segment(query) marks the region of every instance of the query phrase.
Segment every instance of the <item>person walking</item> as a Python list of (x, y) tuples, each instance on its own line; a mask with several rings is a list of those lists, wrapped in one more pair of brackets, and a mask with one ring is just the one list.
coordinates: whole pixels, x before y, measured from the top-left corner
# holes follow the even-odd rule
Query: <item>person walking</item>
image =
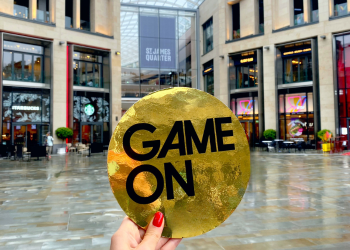
[(48, 154), (48, 158), (51, 159), (52, 150), (53, 148), (53, 143), (54, 139), (53, 138), (50, 134), (50, 132), (48, 132), (46, 136), (47, 136), (46, 142), (47, 140)]

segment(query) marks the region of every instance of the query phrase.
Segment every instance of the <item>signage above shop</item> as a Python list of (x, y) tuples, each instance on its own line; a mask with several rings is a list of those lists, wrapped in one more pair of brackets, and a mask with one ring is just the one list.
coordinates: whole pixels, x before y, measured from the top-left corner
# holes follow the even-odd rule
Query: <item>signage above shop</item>
[(160, 210), (164, 215), (166, 223), (162, 235), (166, 237), (178, 238), (199, 236), (217, 227), (227, 219), (239, 204), (246, 190), (250, 175), (250, 156), (248, 142), (243, 128), (237, 118), (228, 107), (212, 95), (196, 89), (180, 87), (158, 91), (145, 97), (133, 105), (121, 119), (115, 130), (110, 143), (107, 161), (109, 179), (112, 190), (121, 207), (128, 216), (132, 220), (142, 228), (146, 228), (155, 213)]
[(313, 49), (309, 48), (305, 48), (307, 49), (300, 49), (292, 51), (284, 52), (283, 55), (285, 56), (298, 54), (303, 53), (309, 52)]
[(12, 110), (16, 110), (27, 111), (39, 111), (40, 109), (40, 107), (38, 106), (12, 106)]

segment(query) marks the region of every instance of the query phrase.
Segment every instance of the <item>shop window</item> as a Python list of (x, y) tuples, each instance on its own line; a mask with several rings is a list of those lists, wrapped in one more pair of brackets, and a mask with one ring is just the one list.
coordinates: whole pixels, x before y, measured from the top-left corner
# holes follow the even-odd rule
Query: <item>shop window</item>
[[(4, 80), (28, 81), (31, 82), (43, 82), (44, 69), (43, 64), (43, 48), (39, 46), (30, 45), (12, 42), (6, 41), (4, 43), (4, 57), (3, 74)], [(47, 65), (48, 68), (51, 65)]]
[(65, 0), (65, 27), (68, 28), (73, 28), (73, 0)]
[(232, 5), (232, 9), (233, 23), (233, 39), (237, 39), (240, 38), (240, 3), (239, 3)]
[(279, 95), (279, 124), (280, 134), (281, 138), (288, 140), (293, 140), (297, 138), (302, 138), (305, 142), (310, 141), (315, 139), (314, 132), (313, 100), (313, 92), (305, 93), (283, 94)]
[(81, 1), (80, 8), (80, 29), (83, 30), (90, 31), (90, 0), (83, 0), (85, 1)]
[(237, 89), (243, 88), (256, 87), (258, 84), (258, 75), (257, 64), (251, 64), (253, 65), (239, 66), (237, 68)]
[(102, 88), (103, 86), (102, 56), (95, 55), (82, 53), (78, 52), (74, 52), (74, 61), (73, 65), (74, 79), (74, 85), (79, 86), (93, 87), (98, 88)]
[(204, 46), (204, 54), (210, 52), (212, 49), (213, 51), (213, 19), (211, 18), (204, 24), (203, 24)]
[(213, 60), (211, 60), (203, 65), (204, 70), (203, 71), (204, 80), (205, 90), (208, 93), (212, 95), (214, 95), (214, 75)]
[(23, 18), (28, 19), (29, 4), (29, 0), (14, 0), (14, 16)]
[(340, 16), (347, 15), (348, 13), (348, 11), (347, 0), (334, 0), (334, 16)]
[(50, 21), (49, 3), (49, 0), (37, 0), (37, 15), (36, 20), (43, 22), (49, 23)]
[(310, 4), (310, 18), (311, 22), (318, 22), (319, 20), (319, 15), (318, 0), (309, 0), (311, 1)]
[(264, 33), (264, 1), (262, 0), (258, 0), (259, 2), (259, 33)]
[(312, 81), (312, 59), (311, 55), (307, 55), (307, 56), (294, 57), (286, 58), (284, 60), (284, 83), (294, 83), (299, 82)]
[(294, 25), (299, 25), (304, 24), (304, 11), (303, 0), (294, 0)]
[(229, 70), (230, 74), (230, 81), (231, 89), (237, 89), (257, 87), (258, 85), (258, 69), (256, 51), (250, 51), (248, 52), (244, 52), (236, 55), (230, 56)]

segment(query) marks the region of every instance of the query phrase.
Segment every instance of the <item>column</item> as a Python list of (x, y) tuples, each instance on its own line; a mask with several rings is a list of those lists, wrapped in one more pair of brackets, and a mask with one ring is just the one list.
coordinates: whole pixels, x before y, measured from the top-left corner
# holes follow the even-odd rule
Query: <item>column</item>
[[(56, 18), (55, 11), (56, 10), (55, 5), (56, 1), (54, 0), (49, 0), (49, 7), (50, 17), (50, 21), (51, 23), (55, 23), (55, 16)], [(65, 11), (64, 7), (63, 10)], [(65, 2), (64, 3), (65, 5)]]
[(325, 40), (318, 38), (318, 56), (323, 59), (319, 61), (319, 96), (320, 104), (319, 108), (320, 112), (320, 129), (329, 129), (334, 133), (339, 135), (339, 131), (336, 131), (336, 114), (337, 106), (335, 106), (335, 101), (336, 95), (335, 91), (336, 89), (334, 85), (337, 83), (336, 78), (334, 79), (335, 74), (333, 70), (336, 65), (334, 65), (335, 63), (332, 51), (333, 49), (332, 34), (327, 32)]
[(96, 32), (96, 28), (97, 24), (99, 18), (105, 18), (105, 16), (109, 16), (106, 14), (108, 13), (103, 13), (106, 15), (99, 17), (98, 14), (98, 8), (99, 4), (101, 6), (103, 4), (100, 4), (96, 3), (97, 0), (90, 0), (90, 26), (91, 32)]
[(13, 15), (14, 1), (12, 0), (1, 0), (0, 8), (0, 12), (7, 13), (5, 14)]
[(52, 46), (52, 50), (53, 50), (51, 59), (53, 64), (52, 67), (52, 76), (51, 95), (52, 99), (51, 100), (52, 104), (51, 105), (52, 109), (51, 114), (52, 123), (50, 127), (52, 131), (51, 132), (54, 137), (54, 144), (53, 153), (57, 153), (57, 148), (62, 147), (62, 140), (58, 139), (55, 134), (56, 129), (60, 127), (66, 127), (66, 122), (67, 112), (66, 114), (67, 106), (67, 57), (67, 46), (63, 45), (59, 45), (59, 39), (54, 39)]
[[(329, 15), (330, 17), (334, 16), (334, 0), (328, 0), (329, 6)], [(349, 1), (348, 2), (349, 4)]]
[(68, 61), (67, 65), (68, 75), (68, 81), (67, 85), (68, 89), (67, 88), (68, 108), (69, 112), (68, 117), (68, 127), (72, 129), (73, 129), (73, 115), (74, 111), (73, 109), (74, 103), (73, 96), (74, 72), (73, 68), (74, 60), (73, 62), (74, 49), (74, 45), (68, 45), (70, 46), (66, 46), (66, 47), (68, 51)]
[(225, 5), (226, 17), (226, 22), (225, 20), (226, 26), (226, 40), (233, 40), (233, 25), (232, 9), (232, 5), (228, 4)]
[[(2, 142), (2, 138), (3, 120), (2, 116), (3, 117), (2, 107), (3, 103), (2, 102), (2, 98), (3, 94), (2, 93), (3, 85), (2, 72), (0, 75), (0, 107), (1, 107), (0, 111), (1, 119), (0, 129), (0, 133), (1, 139), (0, 137), (0, 142)], [(0, 58), (2, 59), (3, 57), (3, 39), (3, 34), (4, 33), (0, 32)], [(3, 61), (4, 60), (0, 60), (0, 68), (2, 71), (3, 67), (2, 65)]]
[(263, 89), (264, 97), (264, 109), (266, 110), (265, 115), (265, 129), (275, 129), (279, 131), (277, 126), (278, 122), (277, 115), (278, 110), (276, 105), (277, 101), (276, 91), (277, 91), (276, 85), (275, 58), (275, 52), (276, 48), (272, 45), (269, 45), (270, 49), (264, 51), (263, 62), (263, 73), (264, 85)]
[(29, 14), (29, 19), (36, 19), (37, 15), (37, 0), (29, 0), (29, 11), (28, 16)]
[(80, 6), (81, 2), (80, 1), (82, 0), (73, 0), (73, 28), (81, 29), (80, 28)]
[(259, 115), (258, 113), (259, 119), (259, 137), (260, 139), (263, 135), (265, 123), (264, 120), (264, 97), (263, 78), (263, 53), (261, 49), (258, 49), (257, 52), (258, 72), (258, 99)]
[(317, 136), (317, 132), (320, 131), (321, 125), (320, 127), (320, 123), (319, 114), (320, 114), (319, 109), (320, 108), (319, 103), (320, 103), (319, 98), (319, 81), (318, 62), (318, 52), (317, 54), (318, 49), (317, 42), (317, 38), (316, 40), (315, 38), (311, 40), (312, 54), (312, 66), (313, 86), (313, 99), (314, 119), (314, 128), (316, 138)]
[(303, 0), (304, 16), (304, 22), (307, 23), (311, 22), (311, 15), (310, 17), (311, 11), (311, 5), (310, 0)]
[(258, 9), (258, 1), (256, 0), (245, 0), (240, 2), (240, 23), (241, 37), (257, 34), (256, 32), (256, 28), (258, 21), (259, 17), (256, 13), (256, 9)]

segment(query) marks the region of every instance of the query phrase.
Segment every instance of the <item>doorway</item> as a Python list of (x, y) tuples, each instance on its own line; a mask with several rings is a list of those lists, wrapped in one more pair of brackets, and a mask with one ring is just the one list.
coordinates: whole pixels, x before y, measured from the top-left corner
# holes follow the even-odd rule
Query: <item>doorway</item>
[(81, 125), (81, 134), (82, 142), (83, 144), (94, 143), (102, 143), (103, 141), (103, 124), (101, 123), (95, 123), (91, 124), (83, 123)]
[(13, 123), (12, 126), (12, 144), (17, 145), (21, 145), (25, 147), (28, 147), (38, 145), (43, 145), (45, 144), (46, 136), (47, 132), (49, 132), (49, 125), (33, 124)]
[(241, 124), (245, 132), (249, 145), (252, 146), (253, 140), (254, 131), (253, 130), (253, 122), (249, 121), (244, 121), (246, 122), (241, 122)]

